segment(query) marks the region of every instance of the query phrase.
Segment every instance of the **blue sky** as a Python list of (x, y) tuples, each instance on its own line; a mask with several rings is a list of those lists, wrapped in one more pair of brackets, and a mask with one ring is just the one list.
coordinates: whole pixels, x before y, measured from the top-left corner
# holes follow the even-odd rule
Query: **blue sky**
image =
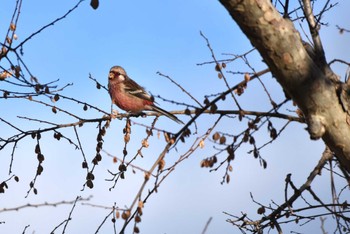
[[(24, 45), (24, 61), (34, 75), (43, 83), (58, 79), (58, 86), (74, 83), (61, 94), (91, 103), (106, 111), (110, 110), (110, 99), (107, 92), (95, 89), (95, 84), (88, 79), (89, 73), (103, 85), (107, 85), (107, 74), (112, 65), (122, 65), (131, 77), (155, 95), (195, 105), (188, 97), (166, 79), (156, 74), (159, 71), (173, 78), (202, 103), (205, 94), (214, 94), (226, 90), (222, 80), (218, 79), (213, 65), (199, 66), (195, 64), (211, 61), (211, 54), (199, 32), (202, 31), (209, 40), (218, 58), (231, 58), (221, 53), (242, 54), (252, 47), (223, 7), (216, 1), (164, 1), (102, 1), (97, 11), (92, 10), (88, 1), (82, 3), (80, 7), (65, 19), (44, 31)], [(283, 201), (285, 174), (292, 173), (295, 184), (300, 186), (316, 164), (324, 147), (321, 141), (310, 141), (304, 125), (292, 123), (275, 143), (260, 151), (269, 164), (265, 171), (252, 156), (246, 153), (252, 148), (244, 147), (237, 151), (230, 183), (221, 185), (224, 168), (211, 173), (199, 166), (202, 159), (217, 152), (208, 140), (204, 149), (200, 149), (176, 168), (147, 203), (139, 227), (142, 233), (201, 233), (208, 219), (212, 217), (207, 233), (240, 233), (228, 224), (223, 211), (237, 215), (246, 212), (257, 219), (257, 206), (250, 200), (250, 191), (258, 201), (264, 204)], [(52, 133), (46, 133), (41, 141), (41, 147), (46, 159), (43, 164), (44, 170), (37, 182), (38, 195), (31, 194), (25, 199), (29, 183), (36, 173), (37, 161), (34, 151), (36, 141), (29, 138), (20, 143), (16, 149), (13, 172), (21, 178), (19, 183), (11, 182), (6, 193), (1, 195), (0, 209), (31, 203), (56, 202), (64, 200), (74, 200), (76, 196), (93, 197), (90, 203), (106, 206), (116, 205), (122, 208), (130, 205), (143, 179), (141, 172), (127, 174), (127, 179), (120, 182), (115, 190), (109, 191), (111, 183), (104, 180), (110, 178), (106, 170), (118, 171), (117, 166), (105, 153), (95, 172), (95, 189), (81, 191), (87, 173), (81, 167), (82, 157), (80, 152), (63, 140), (59, 142), (52, 138)], [(54, 208), (28, 208), (18, 212), (0, 213), (0, 233), (21, 233), (26, 225), (31, 224), (26, 233), (47, 233), (69, 216), (71, 205)], [(75, 3), (66, 1), (35, 1), (23, 1), (20, 18), (17, 27), (18, 43), (46, 24), (66, 13)], [(50, 109), (38, 104), (23, 100), (0, 100), (0, 117), (9, 118), (18, 126), (27, 129), (40, 128), (38, 124), (15, 118), (19, 115), (62, 123), (76, 121), (63, 113), (53, 114)], [(350, 2), (342, 1), (325, 19), (330, 25), (321, 32), (328, 59), (338, 58), (349, 60), (349, 34), (340, 35), (335, 28), (336, 23), (350, 29), (349, 23), (342, 21), (350, 8)], [(66, 228), (68, 233), (93, 233), (110, 210), (77, 205), (73, 213), (73, 219)], [(269, 99), (259, 83), (255, 81), (248, 85), (246, 93), (237, 99), (244, 109), (265, 111), (270, 108)], [(114, 155), (121, 157), (124, 144), (122, 131), (125, 121), (113, 120), (105, 136), (104, 149)], [(166, 162), (169, 166), (182, 154), (188, 150), (194, 139), (204, 133), (216, 121), (214, 116), (208, 115), (199, 119), (198, 135), (191, 137), (186, 144), (181, 144), (167, 155)], [(89, 162), (93, 158), (96, 145), (96, 124), (87, 124), (77, 129)], [(165, 145), (162, 136), (159, 140), (156, 135), (150, 139), (150, 147), (143, 150), (144, 158), (134, 161), (139, 166), (148, 170)], [(91, 110), (84, 112), (81, 105), (60, 100), (56, 105), (88, 118), (99, 118), (102, 114)], [(129, 156), (134, 155), (146, 133), (143, 127), (133, 125), (131, 139), (128, 145)], [(0, 36), (6, 32), (15, 2), (6, 1), (0, 9)], [(261, 77), (275, 102), (283, 101), (283, 94), (277, 83), (268, 75)], [(0, 182), (8, 177), (8, 168), (12, 147), (0, 152)], [(317, 178), (314, 189), (324, 196), (325, 201), (330, 201), (328, 173), (324, 173), (323, 177)], [(234, 120), (224, 120), (216, 130), (236, 133), (245, 126)], [(294, 225), (286, 229), (286, 234), (289, 230), (309, 232), (320, 227), (317, 221), (302, 227)], [(156, 126), (176, 131), (181, 127), (161, 116)], [(259, 55), (254, 54), (248, 57), (257, 70), (266, 68)], [(247, 67), (241, 61), (228, 65), (227, 71), (246, 71)], [(268, 133), (265, 126), (256, 136), (260, 146), (268, 140)], [(159, 100), (159, 104), (166, 110), (182, 110), (182, 106), (173, 105)], [(226, 109), (236, 108), (233, 101), (219, 102), (219, 108)], [(112, 224), (107, 220), (100, 233), (112, 233)], [(227, 75), (232, 86), (244, 77)], [(14, 131), (2, 124), (0, 128), (2, 133), (9, 135)], [(137, 123), (150, 124), (153, 118), (135, 119)], [(68, 129), (61, 132), (74, 139), (74, 130)], [(344, 66), (336, 66), (336, 72), (342, 76), (345, 72)], [(274, 123), (279, 130), (284, 124), (277, 119)], [(282, 110), (288, 114), (287, 108), (293, 110), (294, 106), (288, 105)], [(190, 120), (188, 116), (179, 116), (184, 121)], [(117, 226), (123, 225), (119, 219)]]

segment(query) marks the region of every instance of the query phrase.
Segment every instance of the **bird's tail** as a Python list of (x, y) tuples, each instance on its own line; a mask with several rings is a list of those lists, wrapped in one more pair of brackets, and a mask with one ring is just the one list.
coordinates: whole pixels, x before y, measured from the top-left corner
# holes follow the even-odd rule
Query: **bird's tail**
[(154, 111), (166, 116), (167, 117), (180, 124), (184, 124), (183, 122), (174, 115), (168, 112), (157, 106), (153, 105), (152, 106), (153, 111)]

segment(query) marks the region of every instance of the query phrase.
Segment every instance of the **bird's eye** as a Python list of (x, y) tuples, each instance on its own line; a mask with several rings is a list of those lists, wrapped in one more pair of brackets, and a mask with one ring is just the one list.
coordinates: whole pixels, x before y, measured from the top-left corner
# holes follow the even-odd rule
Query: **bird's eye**
[(116, 76), (119, 76), (120, 74), (120, 73), (116, 71), (112, 71), (110, 72)]

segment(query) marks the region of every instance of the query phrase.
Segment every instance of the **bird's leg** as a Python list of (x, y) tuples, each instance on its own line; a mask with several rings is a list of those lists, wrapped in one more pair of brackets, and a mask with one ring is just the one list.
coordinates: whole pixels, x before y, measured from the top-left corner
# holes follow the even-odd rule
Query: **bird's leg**
[(111, 114), (112, 115), (110, 115), (112, 119), (113, 119), (117, 118), (119, 114), (117, 110), (112, 109)]

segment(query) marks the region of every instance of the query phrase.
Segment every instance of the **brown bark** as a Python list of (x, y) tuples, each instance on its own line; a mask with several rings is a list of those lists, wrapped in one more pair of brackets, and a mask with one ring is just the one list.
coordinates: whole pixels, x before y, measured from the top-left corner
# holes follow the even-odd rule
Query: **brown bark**
[(308, 126), (308, 130), (312, 139), (317, 139), (322, 138), (326, 144), (335, 154), (343, 169), (350, 173), (350, 137), (349, 116), (344, 109), (347, 103), (341, 105), (338, 92), (340, 85), (332, 79), (336, 74), (325, 74), (324, 71), (330, 69), (325, 69), (318, 64), (314, 58), (311, 58), (305, 49), (300, 36), (293, 24), (289, 19), (284, 19), (274, 7), (269, 0), (219, 0), (228, 11), (232, 17), (259, 52), (275, 77), (284, 89), (303, 112)]

